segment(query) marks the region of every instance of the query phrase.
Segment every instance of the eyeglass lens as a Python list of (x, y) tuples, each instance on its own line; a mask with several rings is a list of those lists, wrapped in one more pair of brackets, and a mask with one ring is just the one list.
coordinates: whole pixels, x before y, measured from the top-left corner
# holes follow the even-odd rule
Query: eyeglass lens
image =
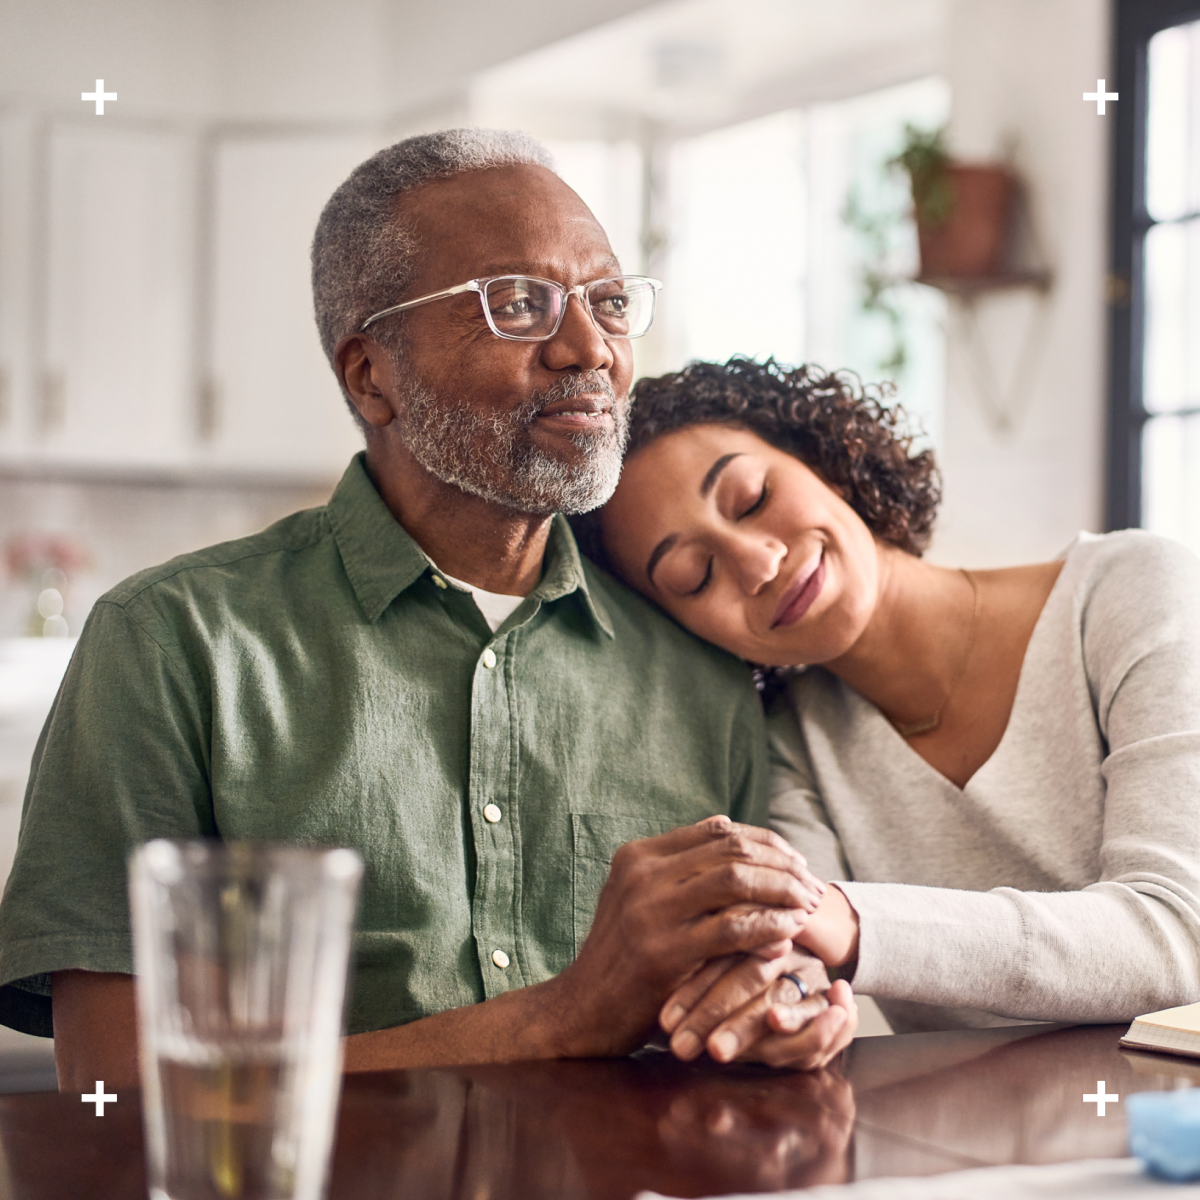
[[(548, 338), (555, 332), (565, 300), (563, 291), (553, 284), (531, 277), (512, 276), (492, 280), (485, 286), (483, 298), (491, 326), (500, 336), (525, 340)], [(616, 338), (637, 338), (648, 330), (653, 319), (655, 294), (652, 286), (640, 280), (616, 278), (594, 282), (585, 290), (594, 321), (604, 336)]]

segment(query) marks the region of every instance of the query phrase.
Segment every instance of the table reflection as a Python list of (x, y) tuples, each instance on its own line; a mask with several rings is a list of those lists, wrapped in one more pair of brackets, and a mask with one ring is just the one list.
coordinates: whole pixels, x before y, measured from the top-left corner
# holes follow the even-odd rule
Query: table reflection
[(673, 1097), (656, 1126), (664, 1148), (678, 1167), (699, 1166), (711, 1192), (750, 1188), (768, 1191), (846, 1182), (851, 1177), (850, 1146), (855, 1113), (854, 1091), (838, 1072), (827, 1070), (815, 1074), (791, 1076), (731, 1093), (724, 1079), (705, 1079)]
[(568, 1200), (632, 1193), (643, 1187), (691, 1197), (733, 1190), (768, 1190), (844, 1181), (851, 1176), (850, 1151), (854, 1114), (853, 1090), (837, 1072), (780, 1073), (758, 1068), (721, 1068), (711, 1064), (680, 1065), (662, 1055), (642, 1060), (536, 1063), (361, 1078), (347, 1082), (335, 1161), (333, 1196), (366, 1199), (401, 1195), (395, 1181), (403, 1178), (406, 1195), (502, 1200), (542, 1195)]
[[(839, 1069), (810, 1074), (700, 1062), (684, 1065), (661, 1053), (622, 1060), (529, 1063), (351, 1076), (345, 1081), (329, 1200), (630, 1200), (641, 1188), (681, 1197), (797, 1188), (879, 1175), (926, 1175), (987, 1163), (1033, 1163), (1125, 1154), (1124, 1099), (1133, 1092), (1193, 1085), (1200, 1080), (1200, 1062), (1119, 1050), (1120, 1026), (1070, 1028), (1036, 1027), (864, 1039), (843, 1056)], [(101, 1119), (75, 1095), (0, 1095), (0, 1200), (64, 1200), (95, 1195), (110, 1200), (145, 1200), (139, 1095), (125, 1092)], [(1100, 1079), (1123, 1099), (1102, 1117), (1081, 1099)]]
[(1103, 1078), (1108, 1091), (1120, 1094), (1192, 1085), (1197, 1067), (1177, 1058), (1123, 1053), (1117, 1042), (1127, 1026), (1028, 1027), (863, 1040), (852, 1047), (845, 1069), (854, 1089), (861, 1124), (938, 1145), (985, 1163), (1046, 1163), (1075, 1158), (1115, 1157), (1127, 1155), (1124, 1104), (1110, 1106), (1103, 1117), (1081, 1098)]

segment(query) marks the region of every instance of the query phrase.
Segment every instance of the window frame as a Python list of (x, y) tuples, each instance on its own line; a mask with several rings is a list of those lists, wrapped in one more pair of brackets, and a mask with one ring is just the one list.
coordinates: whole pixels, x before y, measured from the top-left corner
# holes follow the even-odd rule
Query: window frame
[(1200, 0), (1114, 0), (1114, 69), (1119, 100), (1114, 106), (1115, 118), (1111, 130), (1111, 247), (1107, 294), (1109, 310), (1108, 382), (1109, 390), (1105, 521), (1108, 530), (1140, 526), (1142, 518), (1142, 438), (1150, 414), (1145, 408), (1143, 390), (1145, 326), (1144, 246), (1147, 232), (1155, 223), (1146, 210), (1146, 151), (1148, 108), (1148, 43), (1161, 30), (1200, 19)]

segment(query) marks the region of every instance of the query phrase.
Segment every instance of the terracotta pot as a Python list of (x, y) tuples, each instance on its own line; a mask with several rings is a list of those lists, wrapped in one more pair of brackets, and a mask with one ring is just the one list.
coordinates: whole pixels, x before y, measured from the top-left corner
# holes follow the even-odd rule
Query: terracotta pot
[(927, 227), (917, 222), (922, 277), (967, 277), (991, 276), (1003, 273), (1012, 205), (1015, 195), (1015, 177), (1004, 167), (951, 165), (947, 169), (953, 191), (953, 201), (949, 217), (937, 227)]

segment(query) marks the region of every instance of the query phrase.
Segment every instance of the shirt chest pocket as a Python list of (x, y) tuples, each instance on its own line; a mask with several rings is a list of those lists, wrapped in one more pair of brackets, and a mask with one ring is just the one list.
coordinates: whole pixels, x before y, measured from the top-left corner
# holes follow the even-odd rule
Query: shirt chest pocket
[(572, 813), (573, 861), (573, 906), (574, 952), (577, 956), (590, 930), (601, 890), (607, 878), (614, 853), (625, 843), (658, 835), (676, 827), (677, 822), (666, 822), (620, 815)]

